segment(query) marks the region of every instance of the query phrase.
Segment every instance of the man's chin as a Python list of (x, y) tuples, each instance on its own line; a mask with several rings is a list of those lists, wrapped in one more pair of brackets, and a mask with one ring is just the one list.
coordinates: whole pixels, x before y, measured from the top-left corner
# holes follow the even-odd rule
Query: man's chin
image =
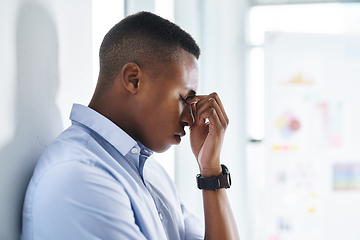
[(155, 148), (155, 146), (152, 150), (150, 147), (151, 150), (157, 153), (162, 153), (168, 150), (172, 145), (173, 144), (170, 144), (161, 146)]

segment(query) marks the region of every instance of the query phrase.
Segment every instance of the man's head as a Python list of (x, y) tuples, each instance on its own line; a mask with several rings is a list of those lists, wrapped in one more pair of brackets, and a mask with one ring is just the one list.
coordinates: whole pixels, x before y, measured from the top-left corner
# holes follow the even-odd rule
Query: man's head
[(133, 62), (143, 69), (151, 69), (156, 75), (160, 72), (163, 65), (177, 59), (180, 48), (193, 55), (198, 59), (200, 55), (200, 49), (191, 36), (176, 25), (167, 20), (148, 12), (140, 12), (125, 18), (117, 24), (108, 32), (104, 38), (100, 48), (100, 78), (111, 83), (121, 70), (126, 63)]
[(125, 131), (133, 138), (152, 150), (158, 152), (166, 151), (171, 145), (180, 143), (180, 138), (184, 133), (184, 126), (191, 125), (193, 121), (189, 104), (182, 99), (194, 97), (198, 82), (198, 68), (197, 61), (201, 51), (191, 36), (176, 25), (151, 13), (141, 12), (124, 19), (113, 27), (105, 37), (100, 49), (100, 72), (97, 87), (89, 106), (109, 119)]

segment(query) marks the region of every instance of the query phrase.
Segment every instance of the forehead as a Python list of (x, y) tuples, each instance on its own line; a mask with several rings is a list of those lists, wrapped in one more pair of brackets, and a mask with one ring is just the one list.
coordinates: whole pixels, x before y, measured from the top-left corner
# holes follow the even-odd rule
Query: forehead
[(176, 59), (174, 59), (170, 62), (166, 64), (162, 64), (159, 66), (161, 69), (158, 74), (150, 74), (152, 75), (150, 83), (155, 88), (157, 88), (153, 90), (157, 91), (166, 92), (174, 90), (180, 90), (183, 94), (186, 91), (196, 91), (198, 86), (199, 72), (197, 60), (193, 55), (182, 50), (182, 52), (177, 53)]
[(198, 86), (199, 76), (198, 60), (191, 54), (184, 51), (183, 51), (179, 54), (179, 58), (176, 61), (173, 71), (175, 80), (178, 80), (178, 83), (188, 90), (190, 91), (191, 90), (196, 91)]

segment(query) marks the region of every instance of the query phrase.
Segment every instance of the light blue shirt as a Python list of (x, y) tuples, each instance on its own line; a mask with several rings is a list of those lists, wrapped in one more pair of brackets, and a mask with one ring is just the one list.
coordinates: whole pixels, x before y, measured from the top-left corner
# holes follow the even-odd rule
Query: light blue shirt
[(151, 151), (133, 139), (111, 121), (95, 111), (82, 105), (74, 104), (71, 114), (72, 125), (66, 130), (48, 147), (39, 160), (27, 189), (24, 205), (23, 214), (22, 240), (53, 239), (65, 240), (96, 239), (116, 240), (133, 239), (175, 240), (180, 239), (204, 239), (204, 229), (202, 224), (195, 216), (188, 212), (180, 200), (173, 182), (166, 172), (158, 162), (150, 157), (146, 159), (143, 155), (151, 155)]

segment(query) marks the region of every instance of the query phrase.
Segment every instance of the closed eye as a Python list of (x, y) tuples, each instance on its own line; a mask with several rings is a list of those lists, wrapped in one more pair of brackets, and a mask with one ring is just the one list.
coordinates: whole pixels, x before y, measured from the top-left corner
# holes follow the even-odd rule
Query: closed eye
[(191, 104), (191, 100), (196, 96), (196, 92), (193, 90), (189, 91), (189, 92), (186, 97), (184, 97), (180, 95), (180, 99), (186, 104)]
[(196, 95), (190, 96), (185, 97), (185, 98), (180, 95), (180, 99), (185, 103), (187, 104), (191, 104), (191, 101), (195, 96)]

